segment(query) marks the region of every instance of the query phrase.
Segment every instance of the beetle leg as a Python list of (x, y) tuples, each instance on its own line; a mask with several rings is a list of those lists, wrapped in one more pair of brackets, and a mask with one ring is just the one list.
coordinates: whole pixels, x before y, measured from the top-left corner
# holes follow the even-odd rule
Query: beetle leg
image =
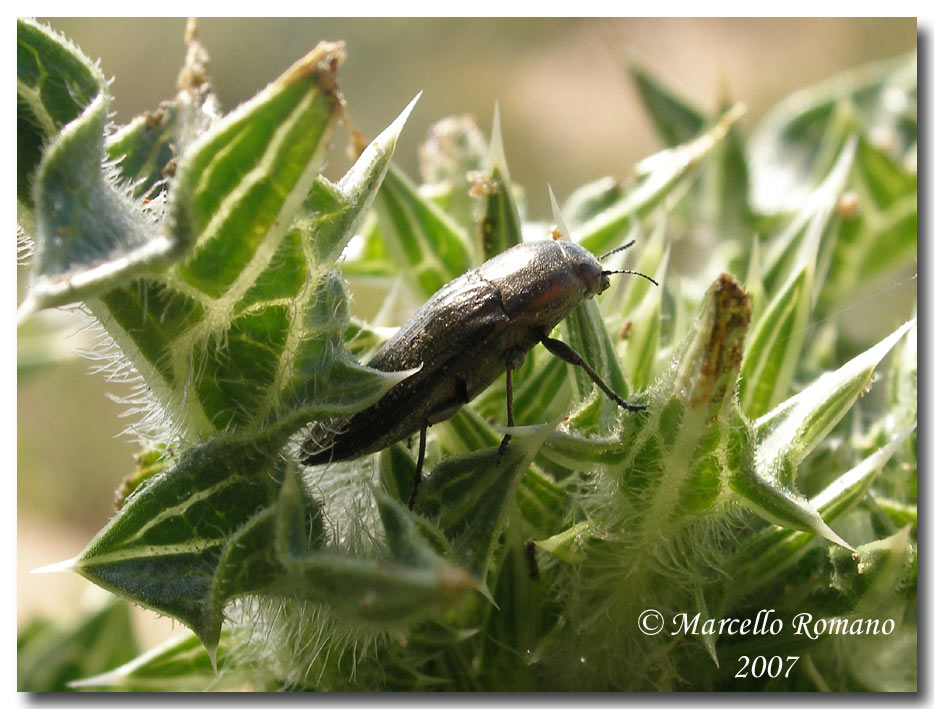
[[(520, 367), (524, 360), (525, 354), (520, 351), (514, 351), (506, 355), (506, 386), (507, 408), (507, 424), (510, 428), (515, 426), (513, 402), (512, 372)], [(507, 433), (504, 437), (498, 449), (496, 461), (498, 467), (505, 454), (512, 435)]]
[(539, 568), (537, 563), (535, 546), (534, 542), (530, 540), (531, 541), (526, 542), (525, 549), (526, 558), (529, 568), (529, 576), (531, 580), (538, 580), (540, 576)]
[(556, 339), (546, 336), (542, 337), (541, 342), (550, 352), (567, 363), (581, 367), (598, 387), (602, 389), (608, 396), (620, 406), (631, 411), (645, 410), (648, 406), (641, 404), (633, 404), (624, 400), (609, 387), (599, 376), (583, 359), (577, 352), (568, 345)]
[[(515, 424), (513, 410), (512, 368), (509, 364), (507, 364), (506, 375), (507, 420), (507, 425), (512, 428)], [(509, 443), (511, 439), (511, 434), (506, 433), (497, 451), (496, 464), (499, 465), (505, 454)]]
[(408, 507), (411, 511), (414, 507), (417, 491), (421, 481), (426, 449), (426, 443), (428, 423), (424, 422), (420, 430), (419, 447), (414, 479), (408, 502)]

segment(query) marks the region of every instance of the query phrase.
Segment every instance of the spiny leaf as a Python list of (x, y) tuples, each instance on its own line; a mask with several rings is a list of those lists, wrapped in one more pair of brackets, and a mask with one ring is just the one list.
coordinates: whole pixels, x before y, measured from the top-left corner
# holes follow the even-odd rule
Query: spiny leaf
[[(614, 346), (595, 302), (589, 299), (576, 308), (562, 323), (562, 331), (571, 347), (590, 365), (615, 393), (624, 398), (629, 395), (630, 388), (621, 368)], [(593, 381), (581, 367), (569, 365), (577, 388), (577, 400), (583, 400), (592, 395), (593, 407), (585, 406), (576, 411), (573, 417), (575, 427), (589, 429), (598, 425), (600, 420), (608, 418), (614, 420), (618, 411), (618, 405), (597, 388)]]
[(37, 141), (44, 144), (51, 138), (37, 166), (27, 158), (18, 179), (28, 184), (35, 212), (35, 250), (30, 288), (17, 316), (21, 322), (40, 309), (71, 303), (102, 292), (142, 272), (165, 265), (185, 251), (193, 243), (182, 235), (160, 233), (148, 215), (114, 184), (110, 169), (104, 166), (104, 133), (110, 101), (103, 75), (75, 47), (36, 23), (18, 21), (18, 111), (24, 127), (24, 151), (35, 157)]
[(835, 244), (838, 205), (851, 171), (858, 141), (855, 135), (849, 133), (837, 152), (833, 153), (836, 157), (825, 179), (818, 185), (784, 228), (777, 234), (770, 238), (765, 250), (763, 262), (763, 279), (768, 290), (773, 291), (779, 288), (801, 264), (809, 261), (813, 262), (818, 285), (823, 283), (829, 259), (829, 254)]
[[(723, 274), (710, 288), (699, 315), (673, 358), (672, 366), (646, 394), (647, 411), (627, 415), (618, 442), (612, 447), (604, 447), (601, 455), (624, 456), (610, 471), (631, 510), (624, 525), (629, 533), (652, 544), (673, 519), (686, 520), (713, 508), (725, 491), (724, 479), (735, 464), (735, 448), (739, 445), (734, 439), (730, 419), (744, 340), (750, 315), (748, 299), (734, 279)], [(591, 457), (582, 449), (571, 454)]]
[(79, 116), (106, 91), (106, 81), (99, 67), (91, 61), (71, 43), (45, 26), (28, 19), (19, 18), (17, 25), (17, 199), (31, 209), (35, 206), (32, 199), (33, 180), (45, 146), (67, 124)]
[(376, 200), (380, 230), (390, 246), (389, 254), (420, 298), (428, 298), (444, 284), (468, 270), (471, 262), (468, 238), (461, 228), (439, 208), (421, 195), (409, 179), (397, 168), (390, 166)]
[[(834, 371), (824, 374), (806, 388), (754, 422), (758, 449), (758, 465), (772, 468), (774, 461), (784, 461), (782, 468), (786, 471), (793, 471), (796, 466), (829, 432), (870, 385), (875, 368), (881, 360), (902, 337), (913, 327), (914, 321), (909, 321), (901, 326), (886, 338)], [(783, 478), (784, 483), (792, 482), (789, 478)]]
[(852, 160), (856, 142), (851, 140), (841, 154), (832, 172), (791, 224), (776, 239), (770, 252), (774, 257), (768, 273), (775, 277), (784, 271), (787, 275), (754, 327), (743, 364), (740, 396), (746, 414), (753, 418), (760, 416), (784, 399), (792, 382), (808, 332), (806, 327), (816, 299), (813, 294), (819, 292), (823, 273), (818, 261), (821, 250), (830, 239), (831, 219)]
[[(536, 465), (532, 464), (522, 476), (516, 494), (516, 501), (525, 522), (538, 534), (552, 533), (562, 522), (571, 501), (563, 489)], [(470, 407), (464, 407), (458, 414), (440, 426), (439, 438), (443, 441), (445, 450), (452, 452), (470, 452), (498, 446), (503, 436)], [(516, 433), (521, 438), (534, 434), (536, 427), (525, 428), (526, 433)], [(412, 478), (410, 474), (403, 478), (406, 496)], [(548, 359), (563, 369), (564, 363), (549, 355)], [(518, 397), (514, 402), (518, 410)], [(414, 463), (409, 463), (414, 473)]]
[[(746, 152), (746, 140), (739, 125), (734, 123), (722, 142), (715, 149), (702, 178), (705, 204), (703, 211), (711, 216), (711, 228), (719, 232), (724, 241), (734, 239), (746, 244), (756, 228), (749, 200), (749, 176)], [(722, 92), (719, 100), (720, 110), (724, 111), (734, 103), (727, 92), (724, 78)]]
[(854, 601), (854, 621), (861, 617), (870, 616), (889, 604), (893, 597), (911, 575), (917, 573), (915, 551), (910, 539), (910, 526), (906, 526), (893, 535), (858, 547), (854, 554), (847, 555), (835, 550), (830, 551), (833, 565), (832, 585)]
[(582, 186), (573, 191), (566, 200), (561, 210), (569, 226), (575, 230), (592, 218), (604, 211), (623, 198), (623, 191), (615, 178), (608, 176)]
[(897, 419), (911, 419), (916, 417), (918, 401), (918, 334), (917, 319), (914, 325), (908, 332), (906, 337), (901, 343), (890, 373), (890, 381), (887, 391), (887, 400), (895, 411)]
[(853, 192), (846, 193), (847, 202), (841, 201), (839, 209), (843, 217), (837, 245), (833, 252), (825, 286), (821, 289), (819, 305), (824, 312), (844, 306), (853, 293), (867, 288), (867, 283), (875, 284), (900, 268), (911, 267), (917, 259), (918, 218), (917, 213), (917, 171), (911, 172), (862, 134), (857, 147), (852, 178)]
[[(321, 404), (329, 396), (338, 414), (359, 395), (366, 396), (384, 376), (353, 363), (340, 346), (348, 317), (343, 281), (329, 267), (351, 237), (379, 187), (407, 111), (380, 135), (336, 186), (316, 175), (340, 105), (333, 88), (333, 63), (341, 56), (339, 47), (320, 47), (254, 100), (217, 124), (192, 150), (197, 154), (186, 158), (173, 189), (176, 194), (197, 183), (199, 197), (175, 197), (175, 210), (185, 212), (184, 203), (204, 205), (202, 244), (234, 271), (224, 277), (212, 266), (202, 275), (221, 279), (212, 285), (190, 275), (202, 268), (189, 259), (168, 272), (110, 292), (89, 305), (124, 348), (155, 393), (188, 435), (226, 428), (260, 426), (310, 402)], [(251, 203), (250, 195), (257, 191), (267, 207), (239, 212), (242, 219), (222, 207), (224, 199)], [(220, 177), (235, 158), (254, 166), (253, 170)], [(204, 192), (213, 183), (227, 195)], [(290, 140), (297, 130), (303, 134), (300, 141)], [(211, 178), (195, 179), (198, 170)]]
[(77, 621), (64, 624), (36, 619), (29, 623), (17, 636), (17, 690), (23, 692), (62, 692), (75, 687), (74, 680), (128, 661), (139, 653), (139, 645), (135, 635), (129, 605), (111, 596), (104, 604), (86, 610)]
[(573, 563), (585, 558), (581, 551), (581, 546), (586, 542), (591, 524), (586, 521), (577, 524), (553, 536), (543, 540), (535, 540), (535, 545), (553, 555), (564, 562)]
[(220, 116), (220, 110), (207, 75), (208, 54), (198, 40), (195, 22), (190, 19), (185, 38), (188, 47), (185, 62), (178, 79), (179, 92), (173, 100), (162, 102), (156, 110), (138, 116), (105, 140), (105, 149), (109, 160), (113, 162), (122, 180), (131, 185), (134, 198), (146, 201), (160, 196), (159, 191), (169, 190), (177, 167), (177, 160)]
[(198, 289), (208, 297), (230, 305), (238, 300), (274, 254), (322, 165), (328, 141), (340, 111), (340, 100), (336, 92), (336, 70), (343, 58), (343, 46), (323, 42), (252, 100), (228, 116), (192, 146), (180, 162), (171, 204), (170, 229), (186, 243), (197, 241), (194, 253), (180, 265), (177, 275), (184, 285)]
[[(780, 470), (771, 469), (764, 471), (759, 470), (753, 456), (749, 451), (753, 448), (747, 444), (740, 464), (730, 478), (729, 483), (731, 490), (738, 495), (742, 503), (763, 519), (774, 524), (817, 534), (836, 544), (848, 549), (853, 548), (831, 528), (827, 524), (816, 509), (791, 485), (782, 481), (792, 477), (789, 466), (777, 461), (772, 467)], [(751, 436), (748, 430), (745, 434), (747, 441)]]
[(491, 592), (496, 604), (489, 604), (483, 624), (484, 656), (490, 658), (485, 669), (483, 682), (514, 691), (535, 691), (538, 686), (535, 668), (529, 664), (524, 667), (517, 667), (508, 660), (514, 653), (527, 654), (537, 645), (543, 630), (542, 623), (543, 608), (547, 602), (547, 590), (540, 581), (534, 559), (534, 547), (529, 546), (520, 529), (519, 520), (513, 516), (504, 536), (504, 549), (496, 569), (496, 576), (491, 581)]
[(501, 437), (493, 428), (491, 424), (474, 411), (472, 407), (462, 407), (455, 416), (438, 427), (439, 435), (446, 449), (457, 452), (475, 451), (480, 449), (498, 445)]
[(493, 130), (486, 170), (482, 177), (475, 177), (474, 190), (485, 202), (479, 226), (484, 261), (522, 242), (521, 223), (517, 206), (512, 193), (512, 187), (503, 147), (498, 104), (494, 110)]
[(405, 123), (421, 94), (417, 94), (396, 119), (367, 146), (354, 164), (336, 185), (332, 185), (322, 176), (318, 177), (304, 207), (308, 217), (299, 221), (299, 229), (313, 235), (314, 261), (318, 263), (332, 263), (339, 257), (352, 236), (356, 234), (375, 197), (388, 169), (398, 138)]
[(454, 218), (455, 222), (466, 228), (474, 226), (473, 208), (475, 200), (470, 194), (472, 190), (471, 174), (488, 168), (489, 146), (472, 115), (459, 115), (445, 118), (432, 125), (429, 129), (427, 138), (419, 147), (419, 165), (425, 192), (431, 195), (432, 200)]
[(828, 433), (864, 391), (877, 364), (912, 325), (908, 322), (887, 338), (833, 372), (825, 374), (804, 390), (755, 421), (749, 434), (755, 437), (754, 454), (752, 448), (746, 448), (740, 465), (730, 477), (730, 486), (755, 512), (767, 520), (779, 525), (816, 533), (845, 548), (852, 548), (829, 528), (813, 505), (797, 492), (795, 481), (798, 464)]
[(640, 244), (640, 252), (632, 269), (653, 278), (659, 283), (657, 287), (644, 278), (629, 276), (622, 302), (618, 309), (625, 321), (625, 348), (623, 352), (623, 362), (635, 390), (641, 390), (650, 384), (654, 374), (655, 356), (660, 343), (662, 298), (671, 247), (665, 243), (665, 220), (661, 219), (647, 242)]
[(434, 468), (420, 488), (415, 510), (429, 519), (436, 519), (439, 527), (451, 541), (455, 554), (470, 571), (483, 580), (489, 566), (494, 545), (504, 525), (514, 501), (515, 491), (530, 462), (553, 428), (545, 425), (530, 436), (514, 436), (502, 460), (498, 464), (496, 448), (446, 458)]
[(628, 454), (626, 446), (614, 438), (602, 438), (594, 436), (586, 436), (561, 431), (557, 431), (544, 443), (542, 451), (543, 455), (557, 464), (571, 468), (602, 466), (610, 466), (622, 464), (626, 459)]
[(556, 532), (565, 521), (572, 501), (563, 486), (543, 472), (533, 463), (522, 477), (516, 493), (516, 502), (523, 521), (528, 528), (530, 535), (539, 537)]
[(222, 633), (217, 654), (217, 668), (213, 663), (211, 654), (205, 648), (196, 635), (189, 633), (176, 635), (130, 661), (112, 670), (71, 683), (71, 688), (130, 692), (230, 690), (243, 689), (246, 685), (255, 692), (262, 687), (254, 685), (255, 678), (235, 672), (231, 673), (226, 665), (233, 639), (227, 631)]
[(275, 522), (277, 561), (287, 569), (290, 578), (280, 580), (279, 588), (288, 588), (292, 596), (326, 602), (365, 622), (401, 626), (430, 615), (437, 609), (449, 607), (476, 584), (464, 570), (450, 563), (436, 552), (438, 542), (445, 549), (443, 538), (425, 538), (424, 529), (400, 503), (379, 490), (374, 491), (390, 554), (389, 558), (377, 559), (355, 558), (340, 552), (336, 545), (326, 545), (320, 530), (322, 523), (317, 506), (304, 495), (296, 469), (289, 468), (279, 494)]
[(641, 161), (636, 167), (636, 180), (634, 185), (627, 190), (623, 199), (598, 215), (589, 220), (579, 228), (579, 243), (594, 253), (600, 254), (608, 250), (629, 227), (634, 219), (646, 217), (669, 195), (692, 175), (695, 169), (728, 132), (729, 128), (743, 114), (743, 107), (735, 107), (728, 112), (709, 130), (690, 142), (663, 151)]
[(689, 141), (701, 132), (708, 120), (702, 113), (672, 92), (655, 77), (641, 66), (631, 63), (628, 69), (635, 83), (645, 108), (653, 122), (656, 131), (665, 144), (670, 146)]
[(749, 141), (749, 165), (751, 176), (751, 200), (756, 209), (767, 213), (800, 208), (813, 188), (825, 175), (814, 167), (820, 156), (820, 144), (839, 104), (846, 102), (876, 130), (885, 134), (890, 152), (899, 158), (917, 144), (917, 57), (913, 55), (866, 66), (789, 96), (766, 115)]
[(240, 530), (272, 503), (270, 451), (281, 447), (291, 431), (282, 428), (256, 436), (218, 436), (183, 453), (172, 468), (157, 477), (134, 496), (74, 561), (73, 569), (93, 582), (138, 603), (178, 619), (191, 628), (210, 650), (218, 644), (223, 607), (228, 599), (214, 594), (225, 548)]
[(783, 288), (770, 300), (767, 308), (753, 330), (742, 368), (743, 376), (740, 387), (740, 396), (744, 410), (748, 416), (755, 417), (763, 414), (783, 400), (790, 386), (808, 331), (806, 326), (811, 312), (813, 279), (813, 264), (805, 263), (794, 277), (786, 282)]
[(108, 139), (105, 145), (108, 157), (116, 165), (121, 177), (133, 185), (133, 197), (142, 200), (154, 195), (154, 191), (171, 176), (176, 155), (176, 144), (180, 137), (179, 110), (175, 102), (166, 102), (154, 112), (139, 116)]
[[(759, 588), (780, 575), (804, 555), (806, 550), (817, 541), (813, 534), (783, 527), (771, 526), (758, 532), (739, 546), (732, 553), (726, 568), (728, 576), (734, 580), (723, 603), (724, 608), (738, 599), (752, 594)], [(885, 464), (905, 441), (910, 431), (903, 431), (883, 447), (875, 451), (839, 477), (810, 500), (810, 505), (818, 511), (822, 519), (829, 523), (841, 517), (863, 499)]]

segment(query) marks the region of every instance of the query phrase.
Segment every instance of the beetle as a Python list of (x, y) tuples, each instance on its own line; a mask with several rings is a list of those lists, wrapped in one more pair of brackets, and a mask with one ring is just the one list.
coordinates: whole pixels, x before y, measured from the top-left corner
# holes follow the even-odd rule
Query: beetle
[[(636, 412), (647, 407), (629, 402), (617, 395), (572, 347), (549, 336), (554, 327), (583, 301), (607, 290), (613, 273), (633, 273), (654, 280), (636, 271), (605, 271), (599, 260), (630, 246), (632, 241), (599, 258), (575, 243), (554, 240), (519, 243), (442, 286), (373, 356), (367, 366), (387, 373), (417, 368), (416, 372), (390, 389), (377, 403), (347, 418), (314, 426), (302, 447), (302, 464), (310, 465), (356, 458), (379, 450), (420, 432), (415, 478), (407, 505), (413, 509), (424, 463), (428, 426), (448, 419), (500, 377), (506, 374), (507, 424), (514, 427), (512, 372), (521, 366), (528, 351), (539, 342), (563, 361), (582, 367), (597, 386), (622, 408)], [(499, 447), (497, 461), (501, 461), (511, 437), (507, 433)]]

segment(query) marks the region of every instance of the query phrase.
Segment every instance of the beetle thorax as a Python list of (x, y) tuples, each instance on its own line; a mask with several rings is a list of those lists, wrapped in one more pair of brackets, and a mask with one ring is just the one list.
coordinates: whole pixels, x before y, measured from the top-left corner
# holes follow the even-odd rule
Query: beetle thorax
[(478, 269), (479, 275), (496, 286), (501, 294), (504, 308), (510, 317), (529, 322), (550, 330), (585, 299), (601, 292), (609, 285), (599, 262), (588, 250), (574, 244), (556, 241), (540, 241), (520, 244), (489, 260)]

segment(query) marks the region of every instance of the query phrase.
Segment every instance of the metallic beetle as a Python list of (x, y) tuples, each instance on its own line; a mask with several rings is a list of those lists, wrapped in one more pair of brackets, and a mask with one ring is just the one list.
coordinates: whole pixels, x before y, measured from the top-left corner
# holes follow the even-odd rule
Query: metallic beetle
[[(350, 459), (378, 451), (419, 431), (420, 435), (418, 461), (409, 506), (413, 506), (424, 462), (427, 427), (449, 418), (506, 372), (508, 425), (514, 425), (511, 372), (521, 366), (527, 352), (539, 342), (561, 359), (582, 367), (606, 394), (627, 410), (640, 410), (646, 407), (627, 402), (613, 392), (581, 357), (567, 345), (548, 336), (552, 329), (583, 301), (609, 288), (609, 274), (633, 271), (607, 271), (589, 251), (571, 242), (541, 241), (518, 244), (441, 287), (374, 355), (367, 365), (384, 372), (421, 368), (391, 389), (379, 402), (349, 418), (314, 427), (302, 448), (302, 462), (307, 465)], [(506, 434), (498, 452), (501, 458), (511, 437)]]

